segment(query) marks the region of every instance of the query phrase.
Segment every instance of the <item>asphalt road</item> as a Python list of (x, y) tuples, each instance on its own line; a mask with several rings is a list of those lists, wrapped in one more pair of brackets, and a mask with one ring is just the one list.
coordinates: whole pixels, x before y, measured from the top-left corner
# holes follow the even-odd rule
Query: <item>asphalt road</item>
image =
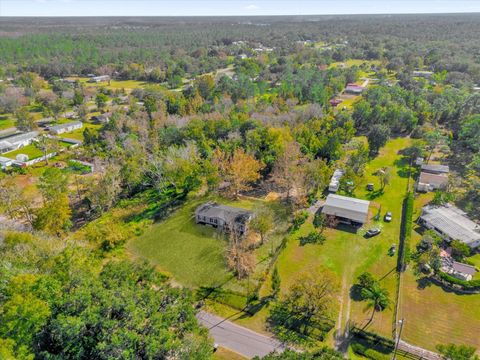
[(215, 315), (202, 311), (197, 314), (198, 319), (201, 324), (209, 329), (210, 334), (216, 343), (221, 346), (234, 351), (248, 358), (252, 358), (256, 356), (262, 357), (274, 351), (283, 352), (286, 348), (284, 344), (275, 339), (253, 331), (235, 324), (227, 320)]

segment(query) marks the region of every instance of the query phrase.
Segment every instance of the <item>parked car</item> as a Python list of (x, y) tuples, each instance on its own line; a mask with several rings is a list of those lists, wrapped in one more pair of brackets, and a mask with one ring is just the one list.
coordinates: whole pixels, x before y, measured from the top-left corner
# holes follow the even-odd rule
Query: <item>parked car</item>
[(374, 184), (372, 183), (368, 183), (367, 186), (367, 190), (369, 191), (373, 191), (374, 189)]
[(367, 231), (365, 236), (368, 237), (372, 237), (377, 235), (381, 233), (381, 230), (378, 228), (372, 228)]
[(392, 244), (392, 245), (389, 250), (389, 255), (391, 256), (395, 255), (396, 249), (396, 244)]
[(388, 211), (387, 211), (384, 217), (384, 221), (386, 222), (390, 222), (392, 219), (392, 212)]

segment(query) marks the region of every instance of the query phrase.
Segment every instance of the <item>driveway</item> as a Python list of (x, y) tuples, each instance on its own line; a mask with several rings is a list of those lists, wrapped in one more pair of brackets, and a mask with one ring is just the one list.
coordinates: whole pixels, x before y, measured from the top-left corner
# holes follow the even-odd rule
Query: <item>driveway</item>
[(252, 358), (256, 356), (262, 357), (274, 351), (283, 352), (287, 346), (275, 339), (253, 331), (220, 317), (203, 311), (201, 311), (197, 314), (197, 318), (202, 325), (208, 328), (210, 335), (218, 345), (234, 351), (248, 358)]

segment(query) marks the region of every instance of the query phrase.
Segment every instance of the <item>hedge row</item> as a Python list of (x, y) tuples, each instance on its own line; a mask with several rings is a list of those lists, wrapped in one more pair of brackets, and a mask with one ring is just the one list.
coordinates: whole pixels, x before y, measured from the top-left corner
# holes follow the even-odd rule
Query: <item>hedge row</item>
[(458, 285), (462, 286), (463, 289), (474, 290), (480, 290), (480, 279), (473, 280), (469, 281), (462, 280), (452, 276), (446, 273), (439, 271), (436, 275), (441, 279), (449, 283)]
[(398, 271), (404, 271), (407, 262), (410, 255), (410, 239), (412, 231), (413, 218), (414, 206), (414, 197), (413, 192), (408, 192), (405, 198), (403, 203), (402, 216), (402, 220), (400, 236), (400, 243), (398, 261), (398, 266), (397, 264)]
[(355, 354), (360, 355), (372, 360), (390, 360), (392, 355), (388, 354), (384, 354), (369, 348), (367, 346), (360, 343), (351, 343), (351, 348)]

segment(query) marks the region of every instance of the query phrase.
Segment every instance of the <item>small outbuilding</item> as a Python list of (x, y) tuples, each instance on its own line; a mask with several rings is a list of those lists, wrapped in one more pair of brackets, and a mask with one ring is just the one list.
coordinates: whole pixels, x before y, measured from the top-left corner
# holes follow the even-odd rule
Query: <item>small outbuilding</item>
[(361, 225), (366, 223), (368, 219), (369, 208), (370, 202), (366, 200), (343, 196), (335, 194), (331, 194), (327, 196), (325, 204), (322, 209), (322, 213), (328, 216), (335, 216), (340, 222), (352, 225)]

